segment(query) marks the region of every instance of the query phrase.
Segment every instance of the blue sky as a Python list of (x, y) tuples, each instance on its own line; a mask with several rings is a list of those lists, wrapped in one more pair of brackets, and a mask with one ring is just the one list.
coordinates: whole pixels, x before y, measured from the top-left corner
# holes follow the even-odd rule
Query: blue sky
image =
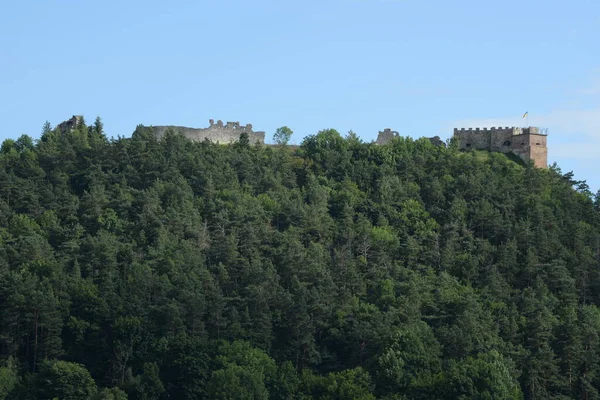
[(303, 136), (331, 127), (343, 133), (351, 129), (367, 142), (375, 139), (378, 131), (389, 126), (404, 136), (451, 136), (453, 127), (523, 126), (522, 113), (529, 111), (529, 124), (549, 129), (549, 163), (556, 161), (564, 172), (573, 170), (577, 179), (587, 180), (594, 190), (600, 189), (600, 5), (599, 0), (477, 0), (430, 0), (180, 1), (130, 0), (126, 1), (32, 0), (0, 2), (0, 140), (25, 133), (37, 138), (45, 120), (57, 124), (75, 114), (83, 114), (89, 123), (99, 114), (109, 136), (129, 136), (137, 124), (151, 125), (170, 124), (205, 127), (210, 119), (252, 123), (255, 129), (266, 131), (269, 139), (276, 128), (285, 124), (295, 131), (292, 142), (299, 143)]

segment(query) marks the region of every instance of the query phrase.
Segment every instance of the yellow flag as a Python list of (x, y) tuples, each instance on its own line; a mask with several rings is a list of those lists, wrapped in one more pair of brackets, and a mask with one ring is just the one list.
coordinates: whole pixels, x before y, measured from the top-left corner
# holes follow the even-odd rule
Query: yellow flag
[(528, 112), (525, 112), (523, 115), (522, 119), (523, 117), (523, 119), (527, 117), (528, 116)]

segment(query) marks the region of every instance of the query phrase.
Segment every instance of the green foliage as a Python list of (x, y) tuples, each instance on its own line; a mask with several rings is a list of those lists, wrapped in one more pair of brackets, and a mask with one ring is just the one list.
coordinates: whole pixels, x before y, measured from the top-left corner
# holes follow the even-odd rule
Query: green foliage
[(447, 398), (464, 399), (500, 400), (505, 399), (523, 399), (523, 394), (517, 380), (511, 373), (511, 360), (506, 360), (496, 351), (482, 354), (478, 354), (476, 358), (470, 357), (464, 360), (449, 363), (445, 372), (440, 390)]
[(427, 389), (430, 382), (435, 381), (436, 377), (442, 370), (441, 347), (435, 337), (434, 332), (426, 323), (420, 321), (412, 325), (407, 326), (397, 330), (391, 339), (389, 347), (383, 351), (378, 361), (381, 387), (385, 393), (410, 393), (414, 396)]
[(0, 150), (0, 152), (4, 154), (8, 154), (12, 151), (16, 151), (16, 144), (14, 140), (10, 139), (5, 139), (2, 143)]
[(293, 131), (288, 127), (286, 126), (282, 126), (284, 127), (277, 128), (275, 134), (274, 132), (273, 138), (274, 142), (278, 145), (286, 145), (289, 141), (292, 135), (293, 135)]
[(57, 398), (67, 400), (79, 400), (88, 399), (97, 393), (97, 389), (96, 384), (85, 367), (79, 364), (57, 360), (47, 360), (40, 364), (39, 372), (36, 376), (36, 398), (41, 398), (50, 399)]
[(4, 400), (13, 390), (17, 384), (18, 380), (18, 372), (15, 360), (10, 356), (6, 361), (0, 364), (0, 400)]
[[(0, 151), (0, 398), (187, 399), (539, 399), (600, 399), (600, 194), (593, 196), (584, 181), (578, 181), (555, 165), (545, 170), (513, 162), (503, 154), (460, 152), (452, 140), (447, 147), (435, 147), (426, 139), (395, 138), (386, 146), (363, 143), (352, 131), (345, 137), (331, 128), (306, 137), (299, 147), (254, 146), (245, 134), (233, 145), (191, 142), (173, 130), (158, 141), (150, 127), (138, 126), (130, 138), (107, 139), (101, 118), (63, 133), (45, 123), (39, 142), (27, 136), (3, 141)], [(287, 144), (291, 130), (282, 126), (273, 140)]]
[(128, 400), (127, 394), (118, 388), (105, 388), (101, 390), (96, 395), (91, 398), (93, 400)]
[(224, 368), (214, 371), (208, 386), (208, 393), (211, 399), (226, 400), (233, 400), (237, 399), (244, 400), (265, 400), (269, 398), (268, 392), (260, 375), (238, 365), (229, 365)]
[(271, 384), (275, 378), (276, 365), (274, 361), (262, 351), (253, 348), (248, 342), (235, 341), (231, 343), (222, 343), (219, 347), (218, 354), (215, 360), (215, 367), (207, 391), (210, 398), (223, 400), (244, 399), (269, 399), (269, 394), (267, 386)]
[(160, 378), (164, 385), (167, 392), (172, 398), (185, 399), (201, 399), (206, 397), (206, 387), (207, 383), (210, 379), (211, 373), (210, 367), (211, 357), (214, 356), (214, 349), (206, 341), (196, 337), (189, 337), (185, 335), (171, 338), (167, 343), (161, 343), (159, 354), (162, 362), (160, 370)]
[(375, 400), (375, 396), (371, 393), (372, 389), (370, 375), (363, 369), (359, 367), (336, 373), (331, 373), (326, 376), (316, 376), (306, 370), (302, 377), (301, 390), (305, 398), (314, 398), (326, 400)]

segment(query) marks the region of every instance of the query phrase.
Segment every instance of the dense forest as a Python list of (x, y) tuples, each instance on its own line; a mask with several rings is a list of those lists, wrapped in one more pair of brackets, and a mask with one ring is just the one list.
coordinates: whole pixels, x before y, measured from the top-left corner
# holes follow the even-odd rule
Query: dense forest
[(344, 136), (331, 128), (306, 137), (300, 146), (252, 144), (244, 134), (236, 144), (222, 145), (191, 141), (172, 131), (158, 142), (150, 127), (138, 126), (130, 138), (107, 138), (100, 119), (67, 132), (44, 125), (39, 141), (27, 136), (3, 141), (0, 151), (0, 399), (588, 399), (600, 399), (600, 196), (555, 165), (541, 170), (496, 153), (459, 152), (454, 142), (435, 147), (428, 139), (395, 138), (388, 146), (362, 142), (352, 131)]

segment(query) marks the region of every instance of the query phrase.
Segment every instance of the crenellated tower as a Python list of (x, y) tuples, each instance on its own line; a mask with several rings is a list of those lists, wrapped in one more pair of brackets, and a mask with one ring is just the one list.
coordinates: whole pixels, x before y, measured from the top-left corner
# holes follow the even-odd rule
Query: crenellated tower
[(454, 136), (458, 141), (460, 150), (486, 150), (496, 152), (508, 153), (512, 152), (525, 161), (533, 160), (536, 167), (543, 168), (547, 168), (547, 134), (540, 132), (539, 127), (527, 127), (523, 128), (517, 127), (494, 127), (490, 128), (467, 128), (454, 129)]

